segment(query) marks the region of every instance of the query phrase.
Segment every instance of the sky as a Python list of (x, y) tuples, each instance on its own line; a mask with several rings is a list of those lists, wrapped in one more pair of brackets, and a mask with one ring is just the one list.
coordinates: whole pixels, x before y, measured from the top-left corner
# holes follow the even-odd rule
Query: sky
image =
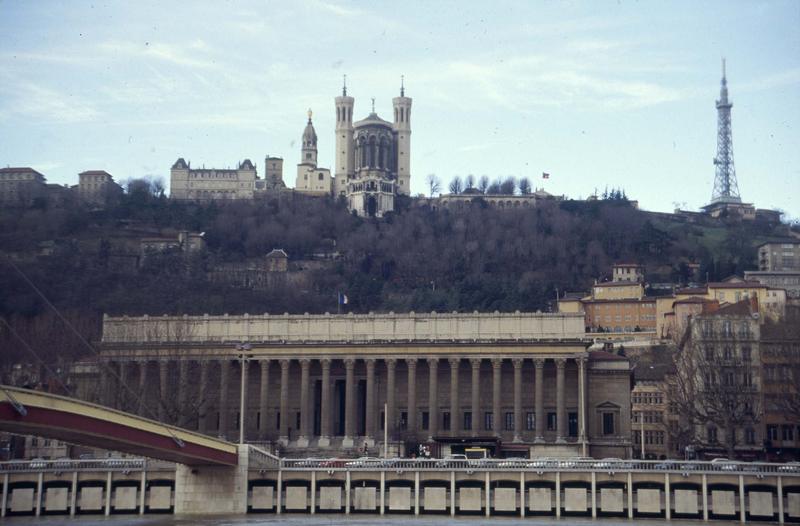
[(800, 217), (800, 1), (721, 1), (452, 2), (301, 0), (282, 2), (42, 1), (0, 0), (0, 22), (5, 28), (0, 46), (0, 166), (32, 166), (54, 183), (76, 184), (79, 171), (104, 168), (120, 182), (133, 177), (161, 177), (168, 183), (170, 166), (180, 156), (197, 166), (228, 168), (249, 157), (261, 174), (265, 155), (284, 157), (284, 182), (293, 187), (307, 110), (313, 109), (321, 167), (331, 167), (334, 153), (335, 96), (341, 94), (342, 76), (347, 74), (348, 94), (355, 97), (354, 120), (367, 116), (374, 96), (377, 114), (392, 120), (391, 98), (397, 96), (403, 74), (407, 96), (413, 97), (411, 151), (412, 193), (426, 192), (426, 176), (433, 173), (446, 185), (454, 176), (529, 177), (535, 187), (579, 199), (608, 188), (622, 188), (646, 210), (696, 209), (709, 201), (712, 194), (721, 58), (727, 59), (736, 170), (741, 198), (761, 208), (784, 210), (791, 219)]

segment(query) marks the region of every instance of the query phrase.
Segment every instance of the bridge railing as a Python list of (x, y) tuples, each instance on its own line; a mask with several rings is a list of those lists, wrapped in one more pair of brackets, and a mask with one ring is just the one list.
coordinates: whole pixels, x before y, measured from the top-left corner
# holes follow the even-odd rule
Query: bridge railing
[(800, 464), (788, 464), (739, 462), (674, 461), (670, 460), (652, 461), (609, 459), (534, 459), (418, 459), (396, 458), (385, 459), (379, 458), (334, 458), (330, 459), (314, 458), (305, 459), (282, 459), (280, 465), (282, 470), (308, 471), (312, 470), (319, 471), (353, 470), (368, 471), (404, 470), (429, 471), (476, 471), (577, 472), (669, 472), (682, 474), (703, 473), (717, 473), (800, 476)]
[(251, 444), (248, 447), (248, 457), (249, 463), (248, 465), (250, 469), (269, 470), (279, 469), (281, 462), (281, 458), (260, 448)]
[(119, 471), (123, 472), (142, 471), (146, 465), (145, 459), (139, 458), (103, 458), (101, 459), (64, 459), (46, 460), (42, 459), (24, 460), (17, 460), (0, 462), (0, 473), (48, 472), (58, 473), (80, 471)]

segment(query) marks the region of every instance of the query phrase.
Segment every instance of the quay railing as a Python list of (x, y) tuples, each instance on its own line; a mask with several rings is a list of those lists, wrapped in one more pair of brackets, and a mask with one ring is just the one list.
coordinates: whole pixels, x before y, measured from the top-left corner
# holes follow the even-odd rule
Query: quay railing
[(43, 459), (23, 460), (16, 460), (0, 462), (0, 473), (50, 472), (57, 473), (80, 471), (126, 472), (141, 471), (146, 468), (146, 460), (142, 458), (100, 458), (96, 459), (61, 459), (47, 460)]
[(281, 459), (279, 469), (297, 471), (333, 471), (344, 470), (377, 471), (487, 471), (534, 472), (538, 473), (553, 472), (667, 472), (687, 475), (707, 473), (800, 476), (800, 463), (783, 464), (729, 461), (723, 462), (664, 460), (656, 461), (627, 460), (615, 459), (535, 459), (438, 459), (418, 458), (414, 459), (402, 458), (307, 458), (305, 459)]

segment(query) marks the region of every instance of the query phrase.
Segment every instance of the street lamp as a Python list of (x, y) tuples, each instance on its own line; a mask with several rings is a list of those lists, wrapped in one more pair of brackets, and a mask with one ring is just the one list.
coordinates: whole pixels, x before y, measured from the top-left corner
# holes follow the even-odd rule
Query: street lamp
[(253, 348), (249, 343), (240, 343), (236, 345), (236, 349), (240, 354), (240, 372), (241, 381), (240, 390), (239, 433), (239, 444), (243, 446), (245, 437), (245, 421), (247, 370), (247, 353)]

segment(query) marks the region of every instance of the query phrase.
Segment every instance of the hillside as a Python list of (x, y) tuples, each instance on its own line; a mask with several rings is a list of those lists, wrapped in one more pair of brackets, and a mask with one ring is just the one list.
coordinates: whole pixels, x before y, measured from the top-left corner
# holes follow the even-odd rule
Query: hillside
[[(700, 276), (713, 280), (754, 267), (756, 245), (787, 234), (787, 227), (758, 224), (696, 225), (673, 221), (634, 209), (624, 200), (551, 202), (534, 209), (499, 210), (484, 205), (479, 199), (463, 211), (435, 210), (407, 199), (399, 200), (397, 213), (382, 221), (364, 220), (348, 213), (343, 203), (289, 193), (279, 199), (240, 203), (187, 204), (170, 201), (140, 189), (124, 196), (104, 210), (92, 210), (75, 201), (54, 206), (40, 202), (27, 209), (4, 209), (0, 214), (0, 250), (4, 254), (0, 276), (0, 314), (32, 345), (50, 349), (54, 344), (64, 356), (82, 353), (78, 339), (65, 335), (63, 326), (9, 260), (90, 338), (97, 338), (102, 313), (129, 314), (336, 312), (338, 290), (350, 298), (346, 311), (532, 311), (549, 309), (557, 291), (584, 290), (596, 279), (607, 277), (613, 262), (625, 260), (646, 264), (649, 282), (685, 282), (691, 279), (686, 262), (700, 262)], [(213, 270), (223, 264), (257, 260), (274, 248), (284, 248), (303, 280), (275, 279), (257, 289), (211, 278)], [(181, 230), (204, 232), (206, 249), (189, 254), (173, 251), (148, 257), (137, 265), (132, 257), (141, 236), (172, 235)], [(5, 330), (0, 337), (5, 363), (20, 351), (20, 342)], [(302, 264), (315, 257), (315, 265)]]

